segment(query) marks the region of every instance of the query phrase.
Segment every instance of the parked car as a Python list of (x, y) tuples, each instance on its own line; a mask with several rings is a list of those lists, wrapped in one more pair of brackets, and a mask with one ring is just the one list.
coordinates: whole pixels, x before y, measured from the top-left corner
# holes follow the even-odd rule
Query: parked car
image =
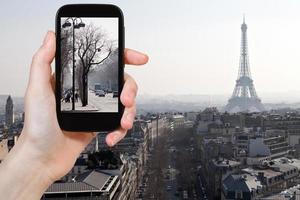
[(172, 190), (172, 186), (168, 185), (166, 189), (168, 191)]
[(118, 91), (114, 91), (113, 94), (113, 98), (118, 97)]
[(96, 95), (100, 97), (104, 97), (105, 96), (105, 92), (102, 90), (97, 90), (95, 93)]
[(183, 192), (183, 199), (188, 199), (188, 194), (186, 190), (184, 191)]

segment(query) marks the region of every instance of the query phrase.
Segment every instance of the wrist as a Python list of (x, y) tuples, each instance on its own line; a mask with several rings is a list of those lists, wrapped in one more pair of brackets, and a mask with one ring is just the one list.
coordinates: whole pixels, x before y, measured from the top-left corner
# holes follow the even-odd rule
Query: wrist
[(7, 197), (4, 199), (39, 199), (47, 188), (51, 185), (53, 181), (49, 177), (46, 170), (45, 166), (32, 152), (30, 145), (23, 141), (21, 135), (20, 139), (9, 153), (2, 162), (0, 166), (0, 175), (1, 179), (0, 186), (0, 192), (2, 197)]

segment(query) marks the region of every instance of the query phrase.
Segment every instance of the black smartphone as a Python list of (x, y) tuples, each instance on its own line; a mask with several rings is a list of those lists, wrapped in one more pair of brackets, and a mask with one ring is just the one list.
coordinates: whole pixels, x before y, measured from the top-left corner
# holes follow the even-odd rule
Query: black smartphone
[(56, 41), (57, 47), (55, 60), (56, 64), (55, 72), (56, 74), (56, 104), (57, 116), (60, 127), (64, 130), (71, 131), (110, 131), (119, 128), (124, 108), (120, 100), (120, 95), (123, 87), (124, 79), (124, 63), (123, 59), (124, 49), (124, 19), (121, 9), (114, 5), (98, 4), (72, 4), (63, 6), (57, 11), (56, 20)]

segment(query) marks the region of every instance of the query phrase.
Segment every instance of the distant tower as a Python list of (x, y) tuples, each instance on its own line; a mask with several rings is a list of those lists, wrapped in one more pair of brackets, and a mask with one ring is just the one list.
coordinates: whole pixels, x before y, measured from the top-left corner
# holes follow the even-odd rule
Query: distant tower
[(14, 122), (13, 104), (13, 101), (10, 95), (9, 95), (6, 102), (6, 106), (5, 119), (5, 124), (8, 128), (11, 127)]
[(247, 33), (247, 26), (245, 23), (245, 17), (241, 26), (242, 33), (241, 46), (240, 62), (238, 76), (235, 87), (233, 93), (226, 106), (224, 111), (231, 112), (260, 112), (265, 110), (261, 102), (256, 93), (250, 71), (249, 60), (248, 56)]

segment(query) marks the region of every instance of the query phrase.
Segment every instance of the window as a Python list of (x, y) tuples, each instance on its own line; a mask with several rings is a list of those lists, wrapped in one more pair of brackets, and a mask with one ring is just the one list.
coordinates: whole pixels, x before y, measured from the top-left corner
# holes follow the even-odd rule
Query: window
[(242, 196), (242, 191), (236, 191), (236, 199), (242, 199), (243, 195)]

